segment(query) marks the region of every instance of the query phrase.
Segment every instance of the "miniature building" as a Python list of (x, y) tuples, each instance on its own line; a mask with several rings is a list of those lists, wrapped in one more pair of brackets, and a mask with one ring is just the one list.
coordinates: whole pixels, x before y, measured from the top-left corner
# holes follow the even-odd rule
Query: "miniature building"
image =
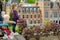
[(35, 25), (36, 24), (37, 25), (38, 23), (38, 25), (42, 23), (44, 23), (44, 21), (49, 19), (54, 22), (59, 23), (60, 23), (60, 17), (59, 19), (60, 15), (59, 12), (60, 14), (60, 0), (56, 0), (56, 2), (54, 2), (50, 0), (38, 0), (37, 3), (38, 1), (38, 6), (36, 6), (33, 4), (29, 4), (25, 3), (28, 1), (23, 0), (24, 4), (24, 5), (21, 6), (19, 10), (20, 10), (20, 17), (26, 20), (28, 25), (29, 24)]
[(24, 19), (26, 19), (28, 25), (29, 24), (40, 24), (42, 22), (40, 20), (42, 19), (40, 18), (41, 14), (40, 7), (39, 6), (29, 5), (28, 4), (26, 5), (21, 6), (20, 10), (21, 12), (20, 13), (20, 17)]
[(38, 1), (42, 15), (42, 22), (44, 22), (46, 18), (47, 21), (49, 19), (54, 22), (59, 23), (60, 23), (60, 17), (59, 19), (60, 15), (60, 0), (56, 0), (56, 2), (55, 2), (48, 0), (40, 0)]
[(60, 2), (57, 0), (55, 1), (57, 2), (55, 2), (48, 0), (38, 0), (38, 6), (33, 6), (32, 4), (30, 5), (27, 4), (22, 6), (21, 9), (22, 9), (20, 14), (22, 18), (26, 19), (27, 21), (28, 19), (28, 24), (37, 24), (44, 23), (44, 21), (49, 19), (54, 22), (55, 20), (56, 23), (60, 23), (60, 17), (59, 19), (60, 15), (59, 12), (60, 14)]

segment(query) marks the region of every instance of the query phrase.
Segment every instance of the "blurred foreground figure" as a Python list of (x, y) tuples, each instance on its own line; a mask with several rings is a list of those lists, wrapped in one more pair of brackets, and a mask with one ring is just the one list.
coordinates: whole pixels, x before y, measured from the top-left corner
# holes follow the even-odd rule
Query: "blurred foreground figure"
[(2, 21), (3, 20), (1, 12), (2, 12), (2, 4), (1, 0), (0, 1), (0, 21)]

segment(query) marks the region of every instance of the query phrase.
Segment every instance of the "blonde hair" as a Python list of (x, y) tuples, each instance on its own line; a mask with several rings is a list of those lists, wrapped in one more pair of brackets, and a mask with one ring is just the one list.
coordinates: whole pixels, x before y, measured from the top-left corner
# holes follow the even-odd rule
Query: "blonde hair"
[(9, 8), (8, 6), (6, 9), (6, 14), (10, 14), (11, 10), (10, 6)]

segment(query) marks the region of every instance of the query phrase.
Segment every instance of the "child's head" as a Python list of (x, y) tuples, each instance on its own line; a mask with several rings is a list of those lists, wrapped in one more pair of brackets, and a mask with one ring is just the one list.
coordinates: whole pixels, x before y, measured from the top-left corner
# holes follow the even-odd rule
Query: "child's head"
[(6, 14), (8, 14), (9, 15), (11, 11), (10, 7), (7, 7), (6, 10)]
[(2, 14), (2, 18), (5, 14), (5, 11), (3, 9)]
[(12, 10), (17, 10), (17, 6), (18, 7), (16, 3), (15, 2), (12, 6)]

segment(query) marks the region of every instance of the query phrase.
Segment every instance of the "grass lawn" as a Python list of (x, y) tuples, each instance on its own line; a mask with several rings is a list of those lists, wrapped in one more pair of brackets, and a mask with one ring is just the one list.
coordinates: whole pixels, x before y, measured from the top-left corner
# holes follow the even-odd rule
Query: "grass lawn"
[(12, 32), (12, 26), (9, 26), (10, 31)]

